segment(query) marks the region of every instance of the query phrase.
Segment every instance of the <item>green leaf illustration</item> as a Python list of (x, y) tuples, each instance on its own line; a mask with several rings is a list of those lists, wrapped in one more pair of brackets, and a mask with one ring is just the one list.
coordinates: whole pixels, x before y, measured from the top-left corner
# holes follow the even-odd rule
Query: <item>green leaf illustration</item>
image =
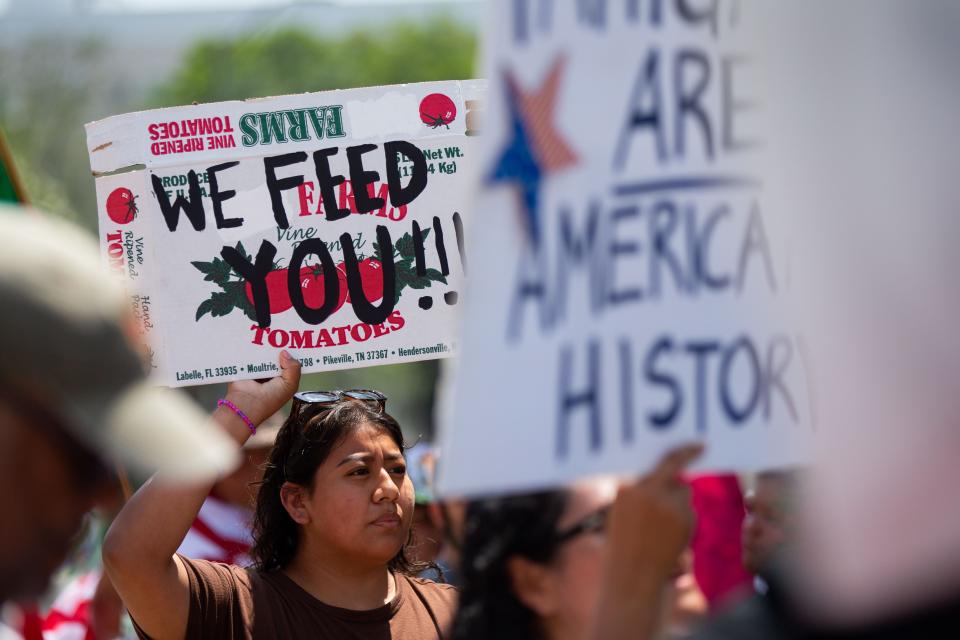
[(440, 282), (447, 285), (446, 275), (445, 277), (439, 270), (431, 268), (427, 268), (425, 274), (426, 280)]
[(254, 306), (249, 300), (246, 295), (246, 285), (245, 281), (238, 281), (236, 282), (231, 282), (226, 290), (229, 295), (231, 295), (234, 306), (239, 309), (250, 319), (254, 321), (257, 320)]
[(429, 287), (431, 283), (428, 279), (420, 277), (415, 273), (404, 273), (403, 276), (405, 284), (414, 289), (423, 289)]
[(195, 261), (190, 263), (200, 271), (205, 274), (204, 280), (213, 282), (220, 285), (226, 282), (230, 277), (232, 270), (229, 264), (219, 258), (215, 258), (210, 262)]
[(395, 243), (395, 247), (401, 256), (406, 257), (415, 256), (415, 247), (413, 239), (410, 233), (406, 233)]
[(214, 258), (211, 271), (204, 280), (212, 281), (221, 286), (228, 281), (233, 271), (229, 264), (225, 261), (219, 258)]
[[(395, 249), (403, 258), (414, 258), (416, 254), (416, 248), (413, 236), (409, 233), (405, 233), (395, 244)], [(425, 243), (429, 235), (430, 229), (425, 229), (421, 232), (424, 243)]]
[[(245, 280), (237, 274), (227, 262), (219, 257), (214, 257), (210, 262), (196, 261), (190, 263), (205, 275), (204, 280), (215, 283), (222, 291), (213, 293), (198, 306), (195, 317), (197, 321), (208, 313), (214, 317), (222, 317), (237, 309), (244, 313), (249, 319), (256, 320), (254, 307), (246, 297)], [(246, 252), (241, 242), (237, 242), (236, 251), (250, 261), (250, 256)]]
[(196, 313), (195, 320), (199, 321), (201, 317), (207, 313), (211, 312), (213, 307), (213, 303), (211, 299), (207, 299), (202, 302), (198, 307)]
[(221, 317), (227, 315), (235, 309), (238, 309), (250, 319), (256, 321), (255, 309), (246, 296), (245, 280), (233, 281), (227, 280), (218, 284), (224, 291), (212, 293), (210, 297), (202, 302), (197, 309), (195, 319), (198, 320), (207, 313), (214, 317)]
[(200, 271), (205, 274), (209, 274), (213, 268), (212, 263), (208, 262), (196, 261), (192, 261), (191, 263), (194, 267)]
[(209, 300), (211, 303), (211, 315), (215, 317), (220, 317), (225, 316), (231, 312), (235, 307), (233, 303), (233, 297), (231, 294), (224, 292), (214, 292)]

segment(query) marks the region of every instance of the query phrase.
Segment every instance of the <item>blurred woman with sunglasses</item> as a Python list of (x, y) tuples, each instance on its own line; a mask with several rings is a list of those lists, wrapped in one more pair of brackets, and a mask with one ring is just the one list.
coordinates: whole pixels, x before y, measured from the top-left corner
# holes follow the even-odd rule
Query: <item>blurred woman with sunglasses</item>
[(673, 605), (671, 584), (682, 572), (680, 557), (692, 533), (693, 515), (687, 488), (679, 479), (682, 469), (701, 452), (695, 445), (670, 452), (651, 473), (635, 483), (619, 487), (613, 479), (582, 482), (569, 488), (472, 502), (468, 507), (461, 567), (460, 606), (452, 631), (453, 640), (516, 640), (647, 639), (661, 636)]
[(423, 567), (413, 566), (406, 553), (413, 513), (414, 490), (405, 469), (402, 434), (396, 421), (385, 411), (386, 397), (373, 391), (295, 393), (300, 377), (300, 365), (284, 351), (280, 359), (282, 375), (264, 383), (245, 381), (232, 383), (214, 418), (241, 444), (256, 424), (272, 414), (294, 395), (292, 411), (277, 437), (258, 496), (254, 529), (253, 568), (189, 560), (174, 554), (210, 486), (174, 486), (154, 477), (131, 499), (115, 521), (104, 544), (105, 565), (143, 638), (442, 638), (456, 608), (453, 588), (412, 577)]

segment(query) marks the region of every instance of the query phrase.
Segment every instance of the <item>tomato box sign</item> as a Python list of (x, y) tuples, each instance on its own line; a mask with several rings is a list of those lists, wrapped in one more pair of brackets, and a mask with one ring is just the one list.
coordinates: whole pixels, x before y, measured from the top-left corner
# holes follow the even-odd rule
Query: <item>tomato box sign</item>
[(456, 316), (465, 277), (464, 228), (469, 212), (474, 110), (484, 88), (480, 81), (452, 81), (327, 92), (189, 106), (120, 115), (86, 125), (88, 146), (97, 189), (101, 246), (107, 263), (128, 286), (135, 325), (145, 339), (157, 382), (177, 386), (262, 377), (275, 373), (278, 349), (289, 349), (309, 372), (447, 357), (456, 353)]

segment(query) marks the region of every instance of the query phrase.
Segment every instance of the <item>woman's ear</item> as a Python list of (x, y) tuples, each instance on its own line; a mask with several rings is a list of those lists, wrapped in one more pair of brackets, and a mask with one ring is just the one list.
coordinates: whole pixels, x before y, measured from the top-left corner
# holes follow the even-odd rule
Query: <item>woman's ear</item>
[(310, 514), (306, 507), (307, 495), (307, 490), (304, 486), (287, 481), (280, 487), (280, 498), (281, 502), (291, 518), (297, 523), (303, 525), (307, 524), (310, 520)]
[(507, 569), (513, 590), (518, 600), (535, 612), (542, 618), (549, 617), (557, 612), (559, 605), (557, 578), (548, 566), (517, 555), (507, 558)]

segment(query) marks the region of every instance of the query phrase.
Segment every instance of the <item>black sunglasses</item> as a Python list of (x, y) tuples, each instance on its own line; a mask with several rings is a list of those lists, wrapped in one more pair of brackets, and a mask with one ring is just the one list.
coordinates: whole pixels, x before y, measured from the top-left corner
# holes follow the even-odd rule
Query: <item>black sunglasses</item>
[[(363, 403), (379, 413), (384, 412), (387, 399), (386, 395), (378, 391), (363, 389), (347, 390), (307, 391), (294, 393), (293, 404), (291, 408), (291, 417), (298, 417), (305, 407), (319, 407), (321, 411), (331, 408), (345, 398)], [(285, 461), (283, 470), (286, 477), (290, 477), (290, 464), (302, 458), (312, 446), (310, 438), (304, 432), (299, 436), (302, 444), (298, 449), (294, 449)], [(311, 423), (312, 419), (304, 424), (305, 428)]]
[(562, 544), (580, 535), (603, 531), (606, 525), (606, 522), (610, 507), (606, 506), (586, 516), (578, 522), (563, 530), (559, 531), (555, 534), (554, 541), (556, 545)]

